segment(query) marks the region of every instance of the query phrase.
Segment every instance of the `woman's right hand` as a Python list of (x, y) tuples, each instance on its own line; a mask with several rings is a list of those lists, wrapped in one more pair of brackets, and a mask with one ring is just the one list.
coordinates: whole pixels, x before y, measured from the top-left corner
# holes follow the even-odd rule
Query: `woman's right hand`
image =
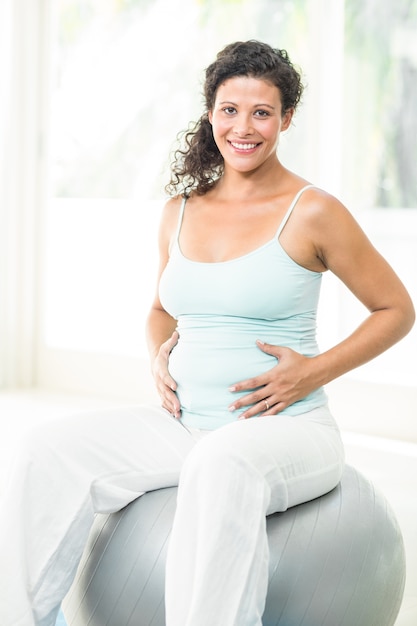
[(178, 342), (179, 336), (178, 332), (174, 331), (170, 338), (161, 345), (157, 356), (153, 364), (152, 372), (154, 377), (157, 390), (162, 402), (162, 407), (169, 411), (175, 418), (180, 418), (181, 414), (180, 403), (176, 393), (177, 385), (176, 381), (170, 376), (168, 367), (169, 355)]

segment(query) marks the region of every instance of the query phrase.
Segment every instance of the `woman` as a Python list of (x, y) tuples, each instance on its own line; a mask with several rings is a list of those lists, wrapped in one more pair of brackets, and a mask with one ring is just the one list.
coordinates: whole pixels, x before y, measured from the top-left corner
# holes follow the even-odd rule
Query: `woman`
[[(89, 414), (37, 430), (25, 444), (12, 477), (10, 495), (3, 514), (0, 623), (9, 626), (53, 626), (58, 607), (72, 579), (96, 511), (116, 511), (147, 490), (179, 484), (178, 502), (167, 562), (166, 589), (167, 626), (261, 626), (268, 576), (268, 552), (265, 516), (321, 495), (337, 486), (343, 467), (343, 446), (323, 390), (324, 384), (373, 358), (402, 338), (414, 323), (414, 309), (405, 288), (385, 260), (375, 250), (345, 207), (336, 199), (285, 168), (276, 156), (280, 134), (289, 128), (302, 92), (300, 77), (285, 53), (255, 40), (228, 45), (206, 71), (206, 110), (177, 156), (170, 188), (174, 195), (165, 207), (160, 228), (160, 286), (148, 318), (147, 331), (153, 371), (162, 406)], [(368, 317), (348, 338), (320, 355), (315, 340), (316, 313), (321, 274), (328, 269), (335, 273), (370, 311)]]

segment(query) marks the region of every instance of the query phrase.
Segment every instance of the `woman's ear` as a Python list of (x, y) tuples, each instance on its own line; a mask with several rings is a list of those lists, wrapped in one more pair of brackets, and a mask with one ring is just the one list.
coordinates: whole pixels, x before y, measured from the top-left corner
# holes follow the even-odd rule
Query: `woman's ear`
[(289, 127), (291, 123), (294, 113), (294, 109), (292, 108), (286, 111), (282, 119), (282, 121), (281, 132), (286, 131)]
[(210, 109), (208, 112), (208, 119), (210, 123), (211, 125), (212, 123), (212, 116), (213, 118), (212, 112)]

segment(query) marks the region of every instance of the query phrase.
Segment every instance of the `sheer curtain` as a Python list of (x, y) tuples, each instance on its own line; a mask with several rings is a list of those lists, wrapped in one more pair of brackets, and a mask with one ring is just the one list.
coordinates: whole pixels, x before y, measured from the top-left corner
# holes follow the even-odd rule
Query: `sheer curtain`
[(42, 119), (45, 115), (42, 105), (45, 82), (42, 74), (46, 66), (42, 63), (43, 49), (48, 36), (45, 27), (49, 4), (41, 0), (3, 0), (0, 4), (0, 246), (0, 387), (27, 386), (33, 383), (34, 334), (35, 318), (35, 283), (37, 267), (38, 243), (36, 235), (42, 186)]

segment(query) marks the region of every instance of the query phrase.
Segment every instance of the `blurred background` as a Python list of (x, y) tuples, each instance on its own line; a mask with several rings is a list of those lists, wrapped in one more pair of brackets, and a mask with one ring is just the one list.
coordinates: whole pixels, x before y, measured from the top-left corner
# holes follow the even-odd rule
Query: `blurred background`
[[(144, 340), (144, 320), (155, 286), (156, 234), (170, 159), (178, 132), (200, 116), (203, 70), (222, 46), (234, 40), (256, 38), (288, 51), (294, 63), (301, 68), (306, 86), (303, 103), (279, 150), (284, 164), (342, 199), (401, 276), (414, 297), (417, 293), (417, 114), (417, 0), (223, 0), (1, 0), (0, 15), (0, 389), (35, 387), (142, 399), (151, 387)], [(372, 363), (350, 374), (346, 385), (369, 385), (379, 412), (394, 400), (406, 404), (391, 435), (416, 439), (417, 370), (414, 366), (416, 329), (403, 342)], [(345, 336), (365, 313), (344, 288), (326, 275), (318, 330), (322, 349)]]
[[(260, 39), (288, 51), (293, 62), (301, 68), (306, 86), (303, 101), (290, 130), (281, 138), (280, 155), (284, 165), (341, 198), (417, 299), (417, 0), (151, 0), (0, 0), (0, 420), (4, 461), (13, 424), (33, 423), (37, 415), (61, 414), (71, 409), (155, 400), (144, 341), (144, 322), (155, 287), (156, 263), (156, 235), (176, 134), (201, 115), (203, 71), (220, 48), (235, 40)], [(417, 368), (415, 364), (417, 328), (400, 343), (373, 362), (328, 385), (332, 407), (344, 431), (375, 440), (407, 445), (403, 457), (414, 458), (417, 441)], [(341, 284), (326, 274), (318, 324), (319, 340), (323, 350), (346, 336), (366, 313)]]
[[(378, 248), (385, 254), (415, 297), (417, 293), (417, 141), (417, 0), (259, 0), (3, 0), (0, 9), (0, 133), (0, 388), (39, 387), (141, 398), (149, 383), (143, 327), (155, 283), (156, 235), (171, 155), (177, 134), (200, 116), (203, 70), (222, 46), (234, 40), (257, 38), (288, 51), (294, 63), (302, 69), (306, 89), (302, 105), (280, 148), (283, 162), (316, 184), (339, 196), (356, 216)], [(350, 380), (417, 389), (417, 370), (414, 365), (416, 330), (401, 343), (371, 364), (349, 375)], [(326, 276), (318, 334), (323, 349), (348, 333), (364, 313), (344, 289)]]

